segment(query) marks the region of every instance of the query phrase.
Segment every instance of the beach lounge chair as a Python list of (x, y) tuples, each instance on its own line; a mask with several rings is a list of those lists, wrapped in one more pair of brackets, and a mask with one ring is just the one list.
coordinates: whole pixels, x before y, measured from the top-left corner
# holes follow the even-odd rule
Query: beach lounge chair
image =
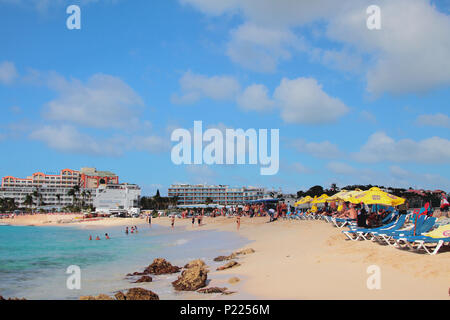
[(430, 231), (434, 226), (437, 218), (426, 218), (426, 216), (420, 216), (418, 219), (416, 224), (411, 225), (408, 229), (404, 230), (399, 230), (391, 232), (386, 232), (382, 234), (378, 234), (378, 238), (376, 238), (382, 242), (386, 242), (389, 246), (400, 247), (403, 240), (409, 236), (419, 235), (426, 232)]
[(344, 226), (354, 224), (356, 223), (356, 219), (352, 219), (338, 218), (333, 218), (332, 216), (331, 221), (335, 226), (339, 228), (343, 228)]
[(378, 232), (382, 232), (390, 230), (396, 230), (400, 229), (404, 225), (407, 215), (400, 215), (397, 219), (383, 226), (375, 228), (361, 228), (353, 229), (346, 231), (342, 231), (349, 239), (353, 241), (357, 241), (361, 239), (365, 240), (369, 240)]
[[(414, 249), (418, 251), (423, 248), (426, 253), (431, 255), (435, 255), (444, 244), (450, 242), (450, 225), (439, 226), (432, 231), (428, 232), (424, 232), (420, 235), (400, 236), (395, 237), (399, 244), (399, 248), (402, 244), (410, 249)], [(435, 245), (434, 249), (428, 247), (427, 245), (431, 244)], [(436, 218), (430, 218), (426, 219), (436, 222)], [(414, 247), (415, 244), (418, 247)]]

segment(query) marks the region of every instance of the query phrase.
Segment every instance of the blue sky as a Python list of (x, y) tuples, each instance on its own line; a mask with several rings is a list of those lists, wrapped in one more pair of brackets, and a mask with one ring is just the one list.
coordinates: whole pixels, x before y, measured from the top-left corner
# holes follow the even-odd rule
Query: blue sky
[[(10, 175), (24, 177), (36, 171), (55, 172), (65, 168), (95, 167), (116, 172), (123, 182), (139, 183), (146, 194), (154, 193), (158, 187), (164, 195), (169, 185), (176, 182), (263, 186), (293, 192), (315, 185), (377, 184), (406, 187), (450, 190), (450, 120), (449, 116), (450, 86), (450, 1), (402, 0), (356, 0), (344, 5), (335, 1), (175, 0), (171, 1), (117, 0), (52, 1), (36, 0), (0, 0), (0, 105), (1, 109), (0, 142), (1, 153), (0, 176)], [(261, 176), (256, 165), (175, 166), (170, 159), (170, 134), (174, 128), (192, 129), (194, 120), (202, 120), (205, 128), (280, 129), (280, 170), (276, 176)], [(381, 7), (381, 30), (368, 30), (366, 8), (373, 3)], [(66, 9), (72, 3), (81, 7), (81, 30), (68, 30)]]

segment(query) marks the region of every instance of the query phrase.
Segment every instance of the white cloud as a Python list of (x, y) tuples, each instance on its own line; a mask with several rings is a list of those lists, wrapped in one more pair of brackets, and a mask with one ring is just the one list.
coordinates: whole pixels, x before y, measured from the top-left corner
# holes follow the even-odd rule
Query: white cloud
[(138, 115), (142, 110), (143, 102), (139, 95), (128, 85), (118, 77), (102, 74), (95, 74), (84, 83), (76, 79), (69, 81), (60, 76), (54, 75), (48, 79), (49, 86), (59, 93), (59, 97), (49, 102), (45, 107), (44, 116), (50, 120), (64, 121), (89, 127), (102, 128), (128, 128), (138, 124)]
[(312, 170), (309, 168), (305, 166), (301, 163), (300, 162), (296, 162), (292, 164), (288, 167), (288, 170), (298, 174), (308, 174), (312, 173)]
[(195, 74), (190, 71), (187, 71), (180, 80), (181, 92), (182, 92), (181, 96), (175, 93), (172, 97), (172, 102), (179, 104), (189, 104), (194, 103), (203, 98), (209, 98), (215, 100), (234, 100), (240, 90), (239, 82), (234, 78), (230, 76), (216, 76), (208, 77), (204, 75)]
[(356, 173), (358, 171), (355, 168), (345, 163), (341, 162), (331, 162), (327, 164), (327, 169), (336, 174), (343, 175), (352, 175)]
[(426, 114), (418, 116), (416, 123), (423, 126), (433, 126), (437, 127), (450, 128), (450, 117), (446, 115), (441, 113), (437, 113), (437, 114), (430, 115), (426, 115)]
[[(259, 71), (274, 71), (278, 62), (288, 59), (300, 48), (294, 44), (299, 42), (304, 51), (305, 45), (298, 35), (299, 28), (309, 26), (311, 22), (318, 22), (325, 27), (324, 36), (337, 45), (338, 49), (319, 49), (316, 53), (312, 47), (308, 49), (319, 61), (334, 68), (350, 71), (356, 68), (366, 71), (367, 89), (371, 94), (378, 95), (385, 92), (398, 94), (423, 91), (450, 85), (450, 15), (440, 12), (429, 0), (379, 0), (376, 4), (381, 7), (382, 30), (369, 30), (366, 26), (366, 8), (370, 5), (374, 4), (372, 0), (357, 0), (349, 2), (321, 0), (313, 1), (283, 0), (235, 0), (226, 2), (219, 0), (179, 0), (184, 4), (188, 4), (209, 15), (240, 15), (244, 22), (232, 32), (228, 47), (228, 54), (232, 60), (248, 68)], [(359, 65), (362, 60), (366, 61), (364, 66)]]
[(304, 49), (304, 45), (300, 39), (287, 29), (281, 28), (270, 28), (248, 23), (239, 27), (231, 32), (231, 36), (232, 40), (228, 43), (227, 54), (234, 62), (238, 63), (251, 70), (262, 72), (271, 72), (275, 71), (278, 63), (282, 60), (287, 60), (291, 58), (291, 54), (290, 49), (295, 49), (300, 50)]
[(372, 163), (387, 161), (396, 162), (438, 163), (450, 163), (450, 141), (446, 139), (438, 137), (434, 137), (418, 141), (407, 139), (396, 141), (382, 132), (377, 132), (370, 136), (366, 144), (362, 146), (359, 152), (352, 155), (358, 161)]
[(327, 33), (330, 39), (340, 41), (372, 56), (374, 65), (367, 72), (367, 90), (375, 95), (385, 92), (398, 94), (412, 92), (420, 92), (429, 90), (433, 88), (450, 84), (450, 24), (450, 16), (440, 12), (426, 0), (399, 0), (393, 1), (387, 0), (377, 1), (381, 9), (382, 29), (377, 31), (368, 30), (365, 25), (367, 16), (361, 14), (371, 1), (367, 0), (351, 5), (331, 19), (327, 29)]
[(333, 159), (341, 156), (342, 154), (337, 145), (333, 144), (329, 141), (317, 142), (308, 142), (303, 139), (298, 139), (294, 141), (293, 140), (292, 145), (296, 150), (300, 152), (309, 154), (315, 157)]
[(86, 154), (100, 156), (120, 156), (124, 151), (118, 147), (122, 144), (117, 144), (112, 141), (104, 140), (106, 141), (97, 141), (88, 135), (81, 133), (73, 126), (64, 125), (59, 127), (49, 126), (45, 126), (32, 132), (30, 136), (31, 139), (40, 141), (44, 143), (49, 147), (58, 151), (67, 153)]
[(69, 125), (54, 126), (48, 125), (32, 131), (29, 137), (33, 140), (42, 142), (52, 149), (62, 152), (76, 154), (82, 154), (100, 156), (122, 156), (127, 151), (134, 150), (147, 152), (153, 154), (167, 152), (170, 148), (169, 140), (158, 136), (133, 136), (129, 137), (122, 135), (118, 135), (105, 138), (99, 138), (80, 132), (76, 127)]
[(372, 123), (376, 123), (377, 121), (376, 116), (370, 112), (365, 110), (364, 110), (359, 113), (360, 118), (364, 120)]
[(132, 138), (131, 141), (132, 145), (136, 150), (141, 151), (146, 151), (152, 153), (161, 153), (170, 150), (170, 140), (157, 136), (153, 135), (151, 136), (137, 136)]
[(335, 182), (338, 180), (340, 185), (369, 184), (405, 188), (414, 187), (432, 189), (440, 188), (446, 190), (450, 189), (450, 180), (444, 177), (435, 174), (425, 173), (418, 173), (406, 170), (398, 166), (391, 166), (384, 170), (374, 170), (370, 168), (356, 168), (346, 163), (340, 162), (331, 162), (326, 165), (328, 170), (339, 178), (334, 177)]
[(5, 84), (11, 84), (18, 78), (18, 74), (16, 69), (14, 63), (7, 61), (3, 61), (5, 62), (0, 63), (0, 83)]
[(185, 166), (187, 172), (191, 178), (190, 180), (195, 182), (193, 183), (213, 183), (216, 176), (216, 172), (208, 166), (206, 165), (187, 165), (189, 166)]
[(274, 106), (274, 102), (269, 98), (268, 93), (268, 89), (264, 85), (258, 84), (254, 84), (247, 87), (242, 94), (239, 95), (237, 99), (237, 103), (245, 110), (263, 111), (272, 109)]
[(292, 80), (284, 78), (275, 90), (274, 97), (281, 109), (281, 116), (284, 121), (288, 123), (305, 124), (322, 124), (335, 122), (339, 118), (348, 112), (349, 108), (342, 102), (338, 99), (330, 96), (322, 90), (322, 86), (318, 84), (316, 80), (312, 78), (299, 78)]

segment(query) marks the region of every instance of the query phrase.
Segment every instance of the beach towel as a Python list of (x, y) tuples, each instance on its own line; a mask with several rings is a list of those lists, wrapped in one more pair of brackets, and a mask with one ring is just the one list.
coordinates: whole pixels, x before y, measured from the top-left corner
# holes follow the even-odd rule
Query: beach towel
[(424, 235), (433, 238), (443, 238), (450, 237), (450, 224), (446, 224), (448, 225), (441, 226), (430, 232), (422, 234)]

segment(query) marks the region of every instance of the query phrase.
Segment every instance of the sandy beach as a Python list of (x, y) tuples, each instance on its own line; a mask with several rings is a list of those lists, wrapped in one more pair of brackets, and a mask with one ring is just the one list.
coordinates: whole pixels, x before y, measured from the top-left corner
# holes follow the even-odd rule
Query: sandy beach
[[(206, 218), (202, 227), (192, 227), (189, 219), (176, 219), (176, 226), (184, 225), (194, 230), (209, 228), (239, 233), (253, 242), (247, 247), (256, 250), (254, 254), (243, 256), (237, 260), (242, 266), (227, 270), (211, 273), (213, 278), (218, 274), (232, 276), (236, 275), (244, 280), (239, 287), (239, 294), (232, 298), (247, 294), (263, 299), (436, 299), (449, 299), (450, 275), (450, 250), (448, 249), (435, 256), (414, 253), (376, 244), (369, 241), (359, 242), (348, 241), (340, 230), (322, 221), (279, 221), (267, 224), (268, 218), (242, 218), (241, 227), (237, 232), (235, 218), (219, 218)], [(381, 290), (368, 290), (367, 285), (368, 274), (366, 269), (373, 264), (381, 268)], [(155, 219), (155, 223), (170, 225), (170, 218)]]
[[(213, 229), (238, 233), (252, 242), (245, 248), (253, 248), (256, 252), (236, 259), (241, 265), (232, 269), (221, 271), (211, 270), (209, 277), (213, 286), (225, 286), (238, 293), (224, 298), (239, 299), (254, 297), (261, 299), (441, 299), (449, 299), (450, 275), (450, 248), (445, 248), (439, 255), (431, 256), (397, 249), (368, 241), (353, 242), (346, 239), (339, 229), (322, 221), (278, 221), (267, 224), (268, 218), (242, 218), (240, 231), (237, 231), (235, 218), (218, 217), (214, 218), (205, 217), (201, 227), (191, 225), (191, 219), (176, 219), (175, 228), (183, 227), (194, 232), (200, 230)], [(61, 219), (79, 221), (79, 216), (37, 215), (2, 220), (1, 222), (17, 225), (35, 225), (76, 226), (82, 228), (98, 228), (125, 225), (139, 225), (146, 222), (142, 219), (107, 218), (98, 220), (69, 223), (59, 223)], [(367, 286), (368, 273), (367, 268), (372, 265), (379, 266), (381, 273), (381, 289), (369, 290)], [(155, 218), (152, 223), (169, 226), (172, 221), (168, 218)], [(237, 284), (230, 284), (226, 281), (234, 275), (243, 280)]]

